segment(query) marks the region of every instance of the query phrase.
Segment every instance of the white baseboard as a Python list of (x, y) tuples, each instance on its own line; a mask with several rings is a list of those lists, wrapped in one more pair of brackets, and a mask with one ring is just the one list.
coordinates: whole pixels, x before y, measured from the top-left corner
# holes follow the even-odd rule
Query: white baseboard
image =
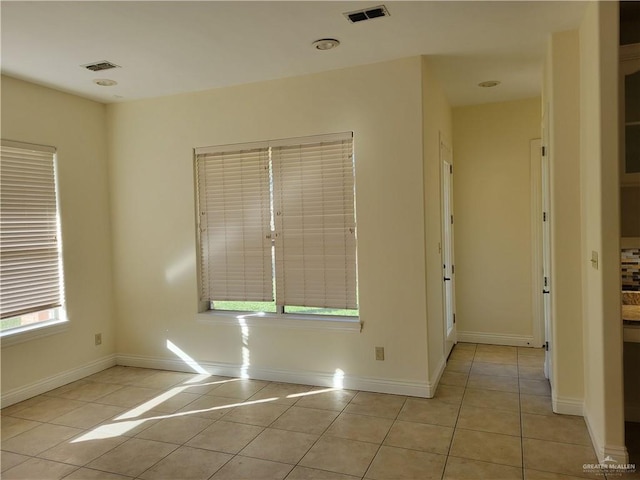
[(543, 345), (535, 345), (533, 336), (516, 335), (495, 333), (476, 332), (466, 331), (457, 331), (457, 339), (459, 342), (474, 343), (515, 346), (532, 347), (540, 347)]
[(579, 398), (563, 397), (552, 395), (552, 409), (554, 413), (567, 415), (582, 416), (584, 415), (584, 404), (583, 399)]
[(85, 377), (99, 372), (112, 366), (116, 365), (116, 355), (112, 354), (79, 367), (68, 370), (47, 378), (3, 393), (0, 399), (0, 403), (3, 408), (62, 386)]
[(432, 398), (434, 397), (442, 375), (444, 372), (446, 365), (446, 358), (442, 357), (437, 367), (435, 372), (434, 379), (427, 382), (427, 397)]
[(590, 417), (586, 408), (585, 407), (584, 417), (587, 427), (598, 461), (602, 463), (608, 457), (612, 457), (618, 464), (629, 464), (629, 458), (628, 451), (625, 445), (603, 445), (594, 432), (591, 425)]
[(435, 394), (435, 386), (427, 382), (423, 383), (405, 380), (397, 380), (350, 375), (346, 374), (341, 376), (328, 372), (319, 372), (262, 368), (251, 366), (245, 368), (239, 365), (205, 362), (197, 362), (199, 371), (180, 360), (164, 358), (118, 354), (116, 360), (117, 365), (131, 366), (193, 373), (204, 370), (207, 374), (235, 377), (244, 377), (261, 380), (289, 383), (294, 383), (326, 387), (338, 387), (357, 390), (430, 398)]

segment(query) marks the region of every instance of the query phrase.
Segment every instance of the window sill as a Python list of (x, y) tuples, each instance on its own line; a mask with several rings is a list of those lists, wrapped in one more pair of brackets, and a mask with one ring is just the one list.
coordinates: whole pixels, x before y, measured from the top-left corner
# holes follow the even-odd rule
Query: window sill
[(68, 320), (51, 320), (49, 321), (30, 325), (13, 329), (0, 333), (1, 348), (3, 348), (29, 341), (35, 339), (57, 334), (67, 331), (69, 327), (69, 323)]
[(288, 328), (296, 328), (327, 331), (339, 331), (357, 333), (361, 332), (362, 328), (362, 324), (358, 317), (333, 317), (327, 316), (320, 319), (316, 316), (287, 314), (240, 312), (207, 311), (202, 313), (198, 313), (196, 317), (198, 323), (217, 325), (226, 325), (242, 327), (265, 327)]

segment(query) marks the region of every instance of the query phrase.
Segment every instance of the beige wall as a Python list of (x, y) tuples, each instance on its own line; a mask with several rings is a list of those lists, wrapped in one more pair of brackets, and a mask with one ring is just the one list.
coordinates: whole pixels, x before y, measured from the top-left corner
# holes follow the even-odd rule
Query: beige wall
[(543, 96), (549, 152), (551, 212), (550, 217), (551, 239), (551, 274), (552, 336), (549, 340), (552, 359), (553, 409), (558, 413), (581, 414), (583, 401), (582, 286), (581, 218), (579, 214), (581, 206), (580, 173), (580, 93), (579, 37), (577, 31), (556, 33), (551, 37), (545, 69), (545, 79)]
[[(359, 334), (262, 327), (250, 328), (249, 345), (252, 372), (265, 371), (333, 373), (339, 367), (346, 375), (423, 388), (427, 382), (425, 255), (421, 57), (407, 59), (301, 77), (108, 106), (114, 260), (114, 277), (119, 353), (132, 358), (176, 359), (165, 345), (169, 339), (197, 361), (234, 366), (242, 364), (242, 343), (238, 327), (196, 323), (197, 292), (192, 148), (345, 131), (353, 131), (355, 140), (360, 310), (364, 328)], [(385, 362), (375, 361), (374, 346), (385, 346)]]
[[(105, 107), (101, 104), (8, 77), (2, 76), (1, 137), (5, 139), (53, 146), (57, 148), (58, 162), (58, 176), (66, 302), (70, 326), (65, 332), (2, 348), (2, 394), (14, 393), (24, 387), (90, 364), (114, 353), (115, 342), (112, 311), (111, 258)], [(94, 332), (103, 334), (103, 345), (94, 347)]]
[[(589, 4), (580, 29), (581, 182), (583, 227), (582, 231), (584, 335), (585, 361), (585, 414), (599, 459), (609, 454), (624, 461), (624, 410), (622, 372), (622, 325), (620, 321), (621, 302), (620, 253), (620, 227), (618, 149), (618, 2), (598, 2)], [(598, 267), (594, 269), (590, 262), (593, 251), (598, 255)]]
[(435, 381), (445, 360), (444, 355), (444, 334), (442, 260), (439, 246), (441, 241), (441, 216), (440, 143), (441, 137), (451, 148), (452, 134), (452, 112), (441, 86), (432, 69), (429, 59), (423, 56), (422, 71), (423, 120), (424, 180), (425, 245), (427, 299), (429, 374), (430, 381)]
[(532, 290), (532, 264), (530, 141), (541, 136), (540, 99), (533, 99), (455, 108), (453, 112), (454, 192), (456, 290), (457, 304), (457, 326), (460, 339), (500, 343), (513, 338), (521, 344), (533, 341)]

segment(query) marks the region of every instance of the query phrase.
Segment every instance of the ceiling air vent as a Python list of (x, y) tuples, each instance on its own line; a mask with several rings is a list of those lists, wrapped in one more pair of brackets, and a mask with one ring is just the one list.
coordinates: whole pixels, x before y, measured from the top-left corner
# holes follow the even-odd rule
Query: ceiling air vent
[(356, 23), (376, 18), (390, 16), (390, 15), (387, 9), (383, 4), (379, 6), (373, 7), (367, 9), (350, 12), (344, 14), (347, 19), (352, 23)]
[(90, 64), (82, 65), (81, 66), (87, 69), (95, 72), (97, 71), (108, 70), (114, 68), (119, 68), (119, 66), (110, 62), (106, 61), (101, 61), (99, 62), (95, 62)]

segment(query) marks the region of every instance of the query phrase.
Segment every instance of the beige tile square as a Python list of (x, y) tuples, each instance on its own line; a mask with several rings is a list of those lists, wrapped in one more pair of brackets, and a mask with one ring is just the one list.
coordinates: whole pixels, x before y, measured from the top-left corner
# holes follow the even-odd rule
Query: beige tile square
[(475, 350), (467, 349), (459, 350), (455, 347), (449, 356), (448, 360), (464, 361), (468, 361), (473, 360), (475, 354)]
[(122, 385), (95, 382), (82, 380), (82, 381), (73, 383), (52, 391), (47, 394), (49, 395), (74, 400), (90, 402), (94, 401), (106, 395), (114, 392), (122, 388)]
[(540, 470), (576, 476), (580, 477), (584, 476), (583, 464), (588, 463), (598, 463), (592, 447), (587, 446), (523, 438), (524, 463), (525, 469)]
[(228, 453), (235, 454), (241, 450), (259, 434), (264, 430), (260, 427), (229, 422), (218, 421), (190, 440), (187, 444), (189, 446)]
[(378, 453), (367, 472), (365, 478), (377, 480), (400, 479), (414, 480), (419, 479), (424, 480), (441, 478), (445, 466), (446, 456), (424, 452), (393, 447), (383, 446)]
[(0, 451), (0, 471), (3, 472), (20, 464), (29, 459), (31, 457), (10, 452), (4, 451)]
[(236, 422), (262, 426), (268, 426), (284, 413), (289, 407), (285, 405), (266, 403), (257, 403), (255, 404), (241, 405), (228, 412), (224, 417), (224, 421)]
[(179, 409), (178, 412), (183, 413), (187, 413), (190, 415), (215, 420), (219, 419), (227, 413), (231, 411), (234, 407), (243, 403), (243, 401), (238, 399), (234, 399), (227, 397), (219, 397), (208, 395), (203, 395), (187, 405)]
[(516, 412), (483, 408), (466, 405), (461, 408), (456, 427), (459, 428), (517, 436), (520, 436), (521, 432), (520, 423), (520, 414)]
[(86, 378), (86, 380), (103, 383), (111, 383), (124, 385), (139, 382), (152, 375), (158, 372), (158, 370), (147, 369), (135, 367), (119, 366), (115, 366), (97, 373)]
[(517, 347), (504, 345), (482, 344), (478, 344), (476, 348), (476, 353), (487, 353), (508, 354), (517, 354)]
[(313, 388), (311, 386), (294, 384), (272, 383), (263, 388), (248, 399), (251, 401), (265, 399), (274, 399), (270, 402), (274, 403), (288, 405), (292, 405), (302, 398), (300, 395), (308, 392)]
[(96, 403), (112, 405), (127, 408), (132, 408), (144, 403), (162, 394), (162, 390), (135, 387), (131, 386), (124, 386), (124, 387), (104, 396), (103, 396), (96, 400)]
[(474, 358), (474, 362), (491, 363), (518, 365), (518, 359), (516, 350), (488, 350), (487, 349), (481, 350), (478, 348)]
[(486, 363), (475, 361), (472, 366), (471, 370), (471, 374), (495, 376), (499, 376), (518, 377), (518, 367), (515, 365), (511, 365), (505, 364), (505, 365), (494, 363)]
[[(579, 477), (549, 472), (540, 471), (532, 469), (525, 469), (524, 476), (525, 480), (581, 480), (586, 477)], [(621, 480), (630, 480), (626, 475), (622, 477), (617, 477)]]
[(154, 410), (167, 413), (174, 413), (186, 407), (188, 408), (195, 401), (203, 396), (199, 394), (182, 392), (178, 393), (175, 393), (174, 389), (177, 390), (183, 387), (174, 387), (158, 397), (155, 397), (150, 400), (148, 404), (151, 405)]
[(324, 388), (317, 389), (314, 389), (308, 392), (298, 400), (295, 407), (302, 407), (336, 411), (342, 411), (353, 398), (357, 392), (347, 390)]
[(462, 404), (463, 405), (504, 410), (520, 412), (519, 395), (514, 393), (490, 390), (467, 388), (465, 394)]
[(544, 355), (540, 356), (528, 355), (518, 355), (518, 364), (520, 367), (524, 367), (539, 368), (544, 366)]
[(70, 412), (53, 419), (50, 423), (84, 429), (88, 429), (106, 421), (114, 418), (125, 411), (125, 408), (99, 404), (89, 403)]
[(518, 369), (520, 378), (527, 379), (540, 380), (544, 381), (545, 379), (544, 370), (543, 366), (533, 367), (519, 366)]
[(469, 374), (470, 370), (472, 366), (472, 360), (467, 360), (449, 359), (445, 368), (445, 372), (455, 372)]
[(0, 419), (0, 423), (1, 439), (3, 442), (21, 433), (25, 432), (42, 424), (43, 423), (16, 417), (2, 416)]
[(42, 422), (48, 422), (55, 418), (83, 406), (87, 403), (74, 400), (65, 399), (54, 397), (49, 397), (34, 405), (21, 410), (14, 415), (17, 417)]
[(185, 393), (207, 394), (211, 394), (215, 396), (214, 390), (226, 383), (228, 383), (239, 380), (230, 377), (214, 376), (205, 376), (204, 374), (197, 376), (200, 378), (195, 378), (188, 382), (184, 382), (181, 386), (186, 387)]
[(300, 466), (296, 466), (286, 478), (286, 480), (360, 480), (360, 477), (358, 477), (332, 472), (304, 467)]
[(126, 437), (115, 437), (82, 441), (81, 437), (77, 437), (61, 443), (41, 453), (39, 457), (49, 460), (80, 466), (83, 466), (126, 441)]
[(457, 457), (519, 467), (522, 465), (522, 454), (521, 441), (520, 437), (484, 432), (467, 430), (456, 428), (453, 439), (450, 455)]
[(502, 391), (514, 393), (518, 393), (519, 389), (518, 381), (518, 377), (480, 375), (471, 373), (467, 386), (471, 388)]
[(446, 455), (448, 453), (454, 429), (449, 427), (412, 422), (396, 421), (384, 441), (384, 445), (416, 450)]
[(337, 417), (339, 413), (335, 411), (306, 408), (294, 406), (288, 410), (273, 423), (271, 427), (280, 429), (313, 434), (322, 434), (331, 423)]
[(139, 478), (151, 480), (206, 480), (228, 462), (232, 458), (232, 455), (205, 450), (182, 446), (144, 472)]
[(213, 423), (213, 420), (197, 417), (179, 416), (162, 419), (136, 435), (137, 438), (177, 444), (183, 444), (201, 432)]
[(440, 379), (439, 384), (444, 385), (448, 385), (465, 387), (468, 379), (468, 374), (459, 372), (451, 371), (444, 371)]
[(459, 405), (461, 404), (465, 388), (461, 386), (455, 386), (440, 384), (437, 388), (434, 399), (447, 403)]
[(588, 446), (592, 445), (588, 431), (583, 417), (564, 415), (537, 415), (524, 413), (522, 417), (523, 437), (543, 440), (584, 445)]
[(64, 426), (45, 424), (38, 426), (2, 442), (2, 449), (10, 452), (32, 456), (34, 456), (64, 441), (81, 433), (82, 430)]
[(338, 417), (328, 429), (326, 435), (349, 439), (374, 443), (381, 443), (384, 439), (386, 435), (393, 423), (393, 419), (365, 415), (361, 415), (342, 413)]
[(378, 445), (365, 442), (325, 436), (318, 441), (303, 458), (298, 464), (305, 467), (314, 468), (361, 477), (364, 474), (375, 455), (378, 449)]
[(453, 427), (456, 421), (459, 409), (459, 405), (444, 402), (434, 399), (425, 399), (409, 398), (406, 402), (398, 417), (398, 420), (423, 423)]
[(521, 378), (519, 382), (520, 384), (520, 394), (537, 395), (545, 395), (550, 396), (551, 394), (550, 386), (548, 380), (539, 380), (525, 379)]
[(14, 416), (18, 412), (28, 407), (33, 406), (49, 398), (48, 396), (44, 395), (38, 395), (40, 396), (33, 397), (23, 401), (6, 407), (1, 410), (0, 413), (3, 416)]
[(78, 467), (36, 458), (30, 458), (30, 459), (4, 472), (2, 478), (6, 480), (22, 479), (27, 480), (38, 480), (43, 479), (52, 480), (61, 479), (78, 468)]
[(130, 477), (92, 469), (84, 468), (80, 468), (69, 475), (65, 477), (64, 476), (65, 480), (129, 480), (132, 478)]
[(88, 435), (97, 436), (122, 436), (133, 437), (144, 430), (156, 423), (160, 417), (164, 416), (163, 413), (152, 410), (140, 413), (134, 412), (125, 409), (124, 413), (106, 421), (96, 426), (91, 428)]
[(551, 396), (532, 395), (522, 394), (520, 395), (521, 407), (522, 413), (527, 413), (541, 415), (555, 415), (552, 409)]
[(443, 480), (475, 480), (479, 479), (502, 480), (522, 480), (522, 468), (483, 462), (469, 459), (453, 457), (448, 457)]
[(159, 389), (168, 389), (172, 387), (180, 387), (185, 386), (186, 382), (195, 378), (198, 375), (184, 372), (166, 371), (159, 371), (141, 380), (135, 382), (134, 386), (146, 388)]
[(545, 352), (544, 348), (524, 347), (517, 347), (518, 354), (519, 358), (523, 356), (531, 356), (540, 358), (544, 359)]
[(119, 474), (131, 476), (138, 476), (143, 472), (176, 449), (178, 445), (170, 444), (135, 438), (131, 438), (126, 441), (114, 449), (88, 464), (87, 467)]
[(273, 429), (268, 428), (261, 433), (239, 453), (240, 455), (249, 457), (256, 458), (295, 465), (308, 451), (318, 438), (318, 436), (304, 433)]
[(261, 480), (279, 480), (284, 479), (294, 466), (291, 465), (264, 460), (239, 456), (236, 456), (217, 472), (210, 480), (238, 480), (242, 479)]
[(464, 342), (457, 342), (454, 347), (454, 351), (464, 350), (476, 352), (478, 344), (474, 343)]
[(245, 400), (254, 395), (263, 388), (268, 385), (269, 382), (245, 379), (239, 379), (237, 380), (228, 382), (218, 386), (215, 390), (211, 392), (214, 395), (220, 397), (228, 397), (238, 399)]
[(347, 406), (344, 412), (355, 414), (368, 415), (389, 418), (395, 418), (402, 407), (406, 399), (404, 396), (366, 392), (358, 392)]

